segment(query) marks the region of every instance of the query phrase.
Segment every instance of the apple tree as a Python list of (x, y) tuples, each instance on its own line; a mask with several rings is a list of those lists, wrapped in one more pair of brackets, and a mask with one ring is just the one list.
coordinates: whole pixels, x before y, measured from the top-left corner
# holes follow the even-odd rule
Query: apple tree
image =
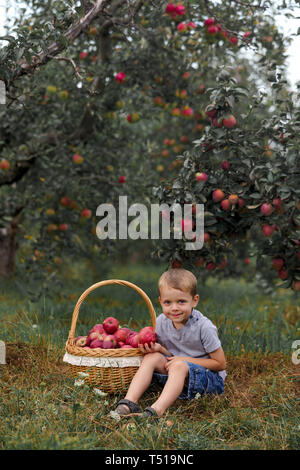
[[(285, 77), (285, 39), (277, 30), (267, 2), (250, 3), (232, 2), (187, 1), (174, 3), (159, 1), (54, 1), (51, 7), (40, 1), (28, 2), (30, 12), (21, 11), (3, 39), (8, 44), (1, 48), (0, 78), (6, 89), (6, 104), (1, 111), (1, 161), (0, 165), (1, 205), (0, 248), (3, 274), (11, 270), (18, 241), (18, 270), (39, 279), (54, 279), (55, 269), (70, 259), (85, 257), (102, 266), (104, 260), (123, 252), (129, 245), (126, 240), (99, 240), (96, 235), (96, 208), (103, 202), (118, 206), (118, 196), (127, 194), (130, 202), (204, 203), (206, 240), (203, 249), (198, 252), (183, 251), (183, 241), (173, 240), (159, 244), (155, 252), (162, 261), (181, 263), (206, 275), (212, 273), (227, 276), (243, 272), (250, 254), (256, 256), (258, 269), (263, 274), (267, 264), (264, 257), (270, 260), (268, 274), (275, 272), (272, 268), (273, 259), (282, 258), (285, 264), (280, 267), (289, 273), (284, 283), (297, 289), (298, 209), (299, 193), (296, 186), (299, 115)], [(213, 195), (217, 189), (225, 195), (216, 202)]]

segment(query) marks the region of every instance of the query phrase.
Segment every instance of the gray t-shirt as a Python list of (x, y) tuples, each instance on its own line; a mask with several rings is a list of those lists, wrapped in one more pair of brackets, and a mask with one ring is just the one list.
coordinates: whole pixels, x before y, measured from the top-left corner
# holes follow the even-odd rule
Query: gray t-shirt
[[(156, 322), (156, 327), (157, 341), (168, 349), (173, 355), (182, 356), (187, 356), (195, 358), (210, 358), (209, 354), (219, 348), (221, 344), (217, 331), (217, 327), (206, 317), (202, 313), (195, 309), (193, 309), (191, 316), (181, 329), (176, 329), (171, 320), (166, 317), (163, 313), (158, 316)], [(225, 380), (226, 374), (225, 370), (217, 372)]]

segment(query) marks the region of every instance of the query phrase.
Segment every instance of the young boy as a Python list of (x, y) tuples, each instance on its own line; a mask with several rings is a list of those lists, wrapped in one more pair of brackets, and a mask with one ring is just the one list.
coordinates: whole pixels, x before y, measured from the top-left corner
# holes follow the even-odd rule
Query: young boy
[[(159, 280), (159, 299), (163, 312), (157, 319), (156, 326), (157, 342), (149, 346), (138, 345), (144, 355), (142, 362), (131, 383), (124, 399), (119, 401), (116, 411), (121, 415), (141, 414), (146, 417), (151, 416), (161, 417), (178, 397), (192, 399), (198, 394), (221, 394), (224, 390), (225, 369), (226, 363), (224, 353), (217, 333), (217, 329), (212, 322), (195, 308), (199, 300), (199, 296), (196, 292), (197, 280), (191, 272), (181, 268), (179, 269), (171, 269), (163, 273)], [(156, 401), (142, 413), (138, 405), (138, 400), (147, 389), (153, 379), (164, 385), (162, 392)]]

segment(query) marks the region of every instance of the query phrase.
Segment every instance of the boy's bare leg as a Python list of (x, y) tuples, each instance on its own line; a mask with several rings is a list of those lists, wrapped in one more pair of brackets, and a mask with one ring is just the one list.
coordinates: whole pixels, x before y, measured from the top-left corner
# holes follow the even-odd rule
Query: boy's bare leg
[[(135, 403), (137, 403), (139, 399), (149, 386), (152, 380), (153, 372), (156, 371), (165, 375), (167, 372), (165, 368), (167, 361), (164, 356), (160, 353), (154, 352), (156, 353), (150, 353), (145, 355), (139, 368), (132, 380), (126, 395), (125, 398)], [(126, 407), (128, 406), (123, 404), (119, 407)]]
[(185, 379), (188, 375), (189, 371), (188, 365), (183, 361), (177, 361), (172, 364), (170, 364), (168, 372), (168, 379), (164, 387), (162, 392), (156, 402), (150, 407), (154, 408), (158, 415), (161, 416), (173, 403), (178, 397), (182, 391), (184, 386)]

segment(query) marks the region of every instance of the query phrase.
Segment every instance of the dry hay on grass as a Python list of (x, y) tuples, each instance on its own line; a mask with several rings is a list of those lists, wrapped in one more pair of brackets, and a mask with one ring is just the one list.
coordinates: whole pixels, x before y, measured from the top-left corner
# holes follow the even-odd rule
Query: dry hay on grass
[(39, 345), (32, 345), (19, 342), (14, 343), (6, 343), (6, 357), (5, 376), (8, 381), (15, 380), (19, 382), (26, 380), (27, 383), (31, 381), (37, 384), (47, 376), (54, 382), (65, 377), (67, 366), (57, 354), (43, 346)]

